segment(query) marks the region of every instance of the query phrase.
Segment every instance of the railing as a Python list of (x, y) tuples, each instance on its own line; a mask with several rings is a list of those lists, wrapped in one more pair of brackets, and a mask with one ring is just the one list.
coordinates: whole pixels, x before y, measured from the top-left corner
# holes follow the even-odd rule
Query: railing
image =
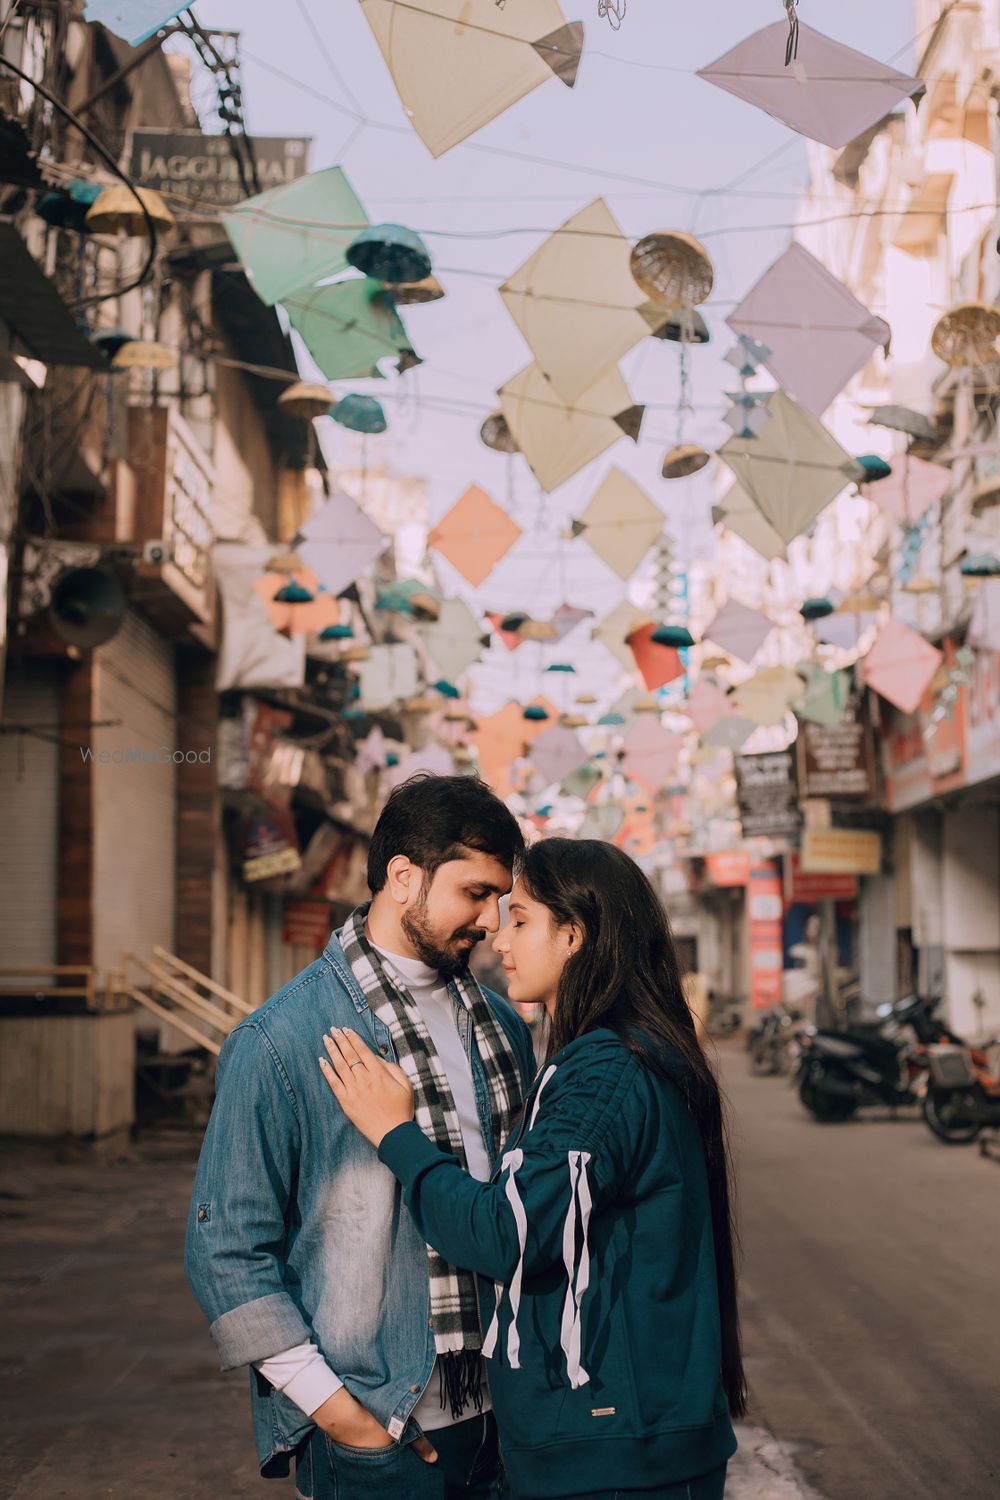
[[(161, 946), (154, 946), (152, 960), (130, 953), (123, 953), (121, 972), (112, 977), (116, 990), (201, 1047), (218, 1057), (226, 1037), (255, 1007)], [(133, 980), (134, 970), (140, 971), (140, 977)]]
[(91, 1012), (119, 1009), (110, 985), (98, 986), (94, 968), (86, 965), (58, 965), (12, 966), (2, 965), (0, 969), (0, 1003), (34, 1001), (38, 1003), (72, 1001), (75, 1008)]

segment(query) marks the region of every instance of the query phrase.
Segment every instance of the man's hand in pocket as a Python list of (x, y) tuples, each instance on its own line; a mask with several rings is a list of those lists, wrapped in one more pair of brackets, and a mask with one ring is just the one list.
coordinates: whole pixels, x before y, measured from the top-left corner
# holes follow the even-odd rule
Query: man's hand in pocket
[[(333, 1441), (351, 1447), (375, 1450), (391, 1446), (393, 1440), (385, 1429), (377, 1420), (344, 1386), (311, 1414), (313, 1422)], [(436, 1462), (438, 1455), (426, 1437), (420, 1437), (411, 1444), (412, 1450), (427, 1463)]]

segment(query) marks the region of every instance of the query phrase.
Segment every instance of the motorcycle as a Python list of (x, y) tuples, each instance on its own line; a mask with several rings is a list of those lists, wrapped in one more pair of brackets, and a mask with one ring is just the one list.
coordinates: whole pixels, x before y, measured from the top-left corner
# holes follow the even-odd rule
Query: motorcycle
[(947, 1144), (966, 1144), (975, 1141), (988, 1126), (1000, 1131), (1000, 1056), (997, 1052), (998, 1043), (996, 1039), (980, 1047), (953, 1045), (936, 1045), (928, 1049), (929, 1077), (922, 1104), (923, 1119), (936, 1138)]
[(751, 1072), (757, 1076), (771, 1076), (789, 1073), (794, 1065), (795, 1026), (802, 1018), (798, 1011), (780, 1001), (765, 1012), (748, 1035), (747, 1048)]
[[(861, 1106), (884, 1105), (894, 1109), (919, 1104), (928, 1070), (928, 1047), (943, 1042), (961, 1042), (934, 1017), (941, 999), (910, 996), (892, 1005), (879, 1006), (874, 1022), (854, 1022), (845, 1031), (805, 1028), (798, 1038), (799, 1058), (796, 1079), (801, 1103), (818, 1120), (829, 1123), (847, 1121)], [(907, 1028), (916, 1038), (915, 1044), (903, 1031)]]

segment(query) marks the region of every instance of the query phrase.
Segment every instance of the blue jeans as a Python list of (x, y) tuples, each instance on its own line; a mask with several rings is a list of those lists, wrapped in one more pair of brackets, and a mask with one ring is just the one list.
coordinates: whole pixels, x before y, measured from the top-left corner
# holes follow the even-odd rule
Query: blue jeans
[(724, 1464), (709, 1473), (680, 1483), (652, 1488), (591, 1492), (566, 1498), (566, 1500), (723, 1500), (728, 1465)]
[(312, 1500), (502, 1500), (496, 1421), (491, 1411), (426, 1435), (438, 1453), (438, 1462), (429, 1465), (406, 1446), (367, 1450), (335, 1443), (316, 1430), (297, 1469), (297, 1490)]

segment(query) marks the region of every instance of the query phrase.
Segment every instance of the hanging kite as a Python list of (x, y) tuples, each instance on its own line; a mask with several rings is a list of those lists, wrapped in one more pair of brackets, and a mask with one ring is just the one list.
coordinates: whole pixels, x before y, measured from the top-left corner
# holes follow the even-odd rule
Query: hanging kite
[(435, 623), (420, 628), (420, 634), (432, 658), (446, 679), (457, 680), (479, 657), (486, 643), (481, 623), (461, 598), (446, 598), (442, 603), (439, 617)]
[(853, 376), (865, 365), (876, 348), (888, 349), (891, 332), (887, 323), (871, 314), (851, 291), (801, 244), (795, 243), (772, 264), (726, 321), (734, 332), (763, 342), (768, 349), (762, 360), (775, 379), (802, 407), (819, 416)]
[(478, 588), (522, 535), (522, 528), (478, 486), (472, 485), (428, 534), (427, 545), (441, 554), (468, 582)]
[(629, 580), (663, 530), (664, 515), (638, 485), (622, 470), (613, 468), (598, 489), (584, 513), (573, 525), (573, 535), (582, 537), (595, 553), (624, 580)]
[(337, 489), (328, 501), (300, 528), (298, 554), (332, 596), (343, 592), (389, 546), (389, 541), (346, 492)]
[(561, 725), (556, 725), (538, 736), (530, 748), (530, 760), (544, 787), (563, 781), (586, 762), (587, 754), (575, 730)]
[(768, 406), (770, 420), (758, 436), (748, 439), (733, 437), (719, 450), (719, 455), (732, 471), (782, 541), (787, 543), (807, 528), (815, 518), (851, 481), (864, 477), (864, 470), (840, 445), (814, 415), (801, 408), (781, 390), (774, 391)]
[(411, 125), (435, 158), (468, 137), (554, 75), (570, 88), (575, 83), (583, 42), (583, 25), (579, 22), (567, 23), (558, 0), (534, 0), (498, 6), (494, 0), (360, 0), (363, 11), (389, 69)]
[(797, 23), (797, 55), (784, 62), (788, 27), (780, 20), (756, 32), (707, 67), (699, 70), (697, 75), (760, 108), (803, 135), (839, 150), (894, 110), (901, 101), (923, 93), (923, 84), (879, 61), (847, 47), (801, 23)]
[(684, 737), (664, 729), (655, 718), (650, 717), (636, 721), (625, 736), (624, 745), (623, 768), (630, 778), (640, 782), (654, 792), (666, 784), (679, 759), (684, 743)]
[(268, 305), (347, 269), (347, 250), (369, 220), (344, 172), (337, 166), (305, 176), (247, 200), (222, 215), (223, 226), (257, 295)]
[(925, 691), (944, 659), (941, 651), (931, 645), (923, 637), (897, 619), (891, 618), (864, 660), (862, 669), (864, 680), (876, 693), (905, 713), (912, 714), (918, 707)]
[(563, 402), (537, 365), (533, 362), (506, 383), (499, 392), (504, 417), (529, 465), (545, 492), (554, 490), (625, 435), (637, 442), (645, 408), (634, 404), (617, 366), (607, 371), (573, 403)]
[(705, 630), (704, 636), (730, 654), (750, 663), (774, 627), (766, 616), (734, 599), (730, 599), (717, 614)]
[(86, 0), (84, 16), (86, 22), (99, 23), (134, 47), (145, 41), (189, 7), (190, 0), (178, 5), (168, 0)]
[(419, 676), (416, 655), (412, 646), (400, 643), (371, 646), (367, 660), (356, 666), (360, 684), (360, 704), (366, 710), (385, 709), (412, 696), (419, 689)]
[(941, 500), (953, 487), (953, 477), (950, 468), (905, 454), (895, 458), (892, 475), (876, 483), (858, 485), (861, 494), (904, 526), (910, 526), (925, 513), (929, 506)]
[(649, 612), (638, 608), (626, 599), (617, 605), (592, 632), (593, 639), (598, 641), (610, 652), (626, 671), (634, 671), (635, 660), (626, 640), (636, 630), (652, 622)]
[(659, 627), (652, 622), (638, 628), (628, 636), (627, 642), (647, 690), (655, 691), (685, 674), (685, 668), (676, 649), (657, 643), (654, 638)]
[(397, 313), (391, 294), (376, 279), (353, 276), (333, 283), (297, 289), (283, 295), (282, 301), (291, 322), (324, 375), (331, 380), (381, 376), (378, 361), (412, 351), (410, 338)]
[(629, 269), (630, 246), (603, 199), (599, 198), (570, 218), (500, 287), (500, 295), (525, 338), (539, 367), (563, 401), (572, 402), (641, 340), (665, 322), (667, 314), (643, 293)]
[(762, 727), (774, 727), (781, 724), (795, 702), (802, 698), (804, 690), (803, 680), (798, 673), (785, 666), (774, 666), (759, 671), (736, 688), (730, 696), (732, 705), (738, 714)]
[(786, 557), (785, 543), (741, 484), (737, 482), (733, 484), (717, 504), (712, 507), (712, 519), (715, 524), (720, 524), (736, 535), (768, 561)]

